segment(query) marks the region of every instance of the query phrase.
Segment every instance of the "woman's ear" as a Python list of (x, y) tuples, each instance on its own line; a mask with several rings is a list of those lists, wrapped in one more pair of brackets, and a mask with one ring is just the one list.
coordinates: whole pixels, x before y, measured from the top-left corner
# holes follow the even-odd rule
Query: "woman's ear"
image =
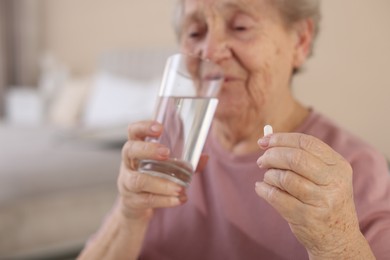
[(312, 19), (306, 19), (297, 23), (294, 28), (295, 28), (296, 38), (295, 49), (295, 53), (293, 61), (293, 67), (296, 69), (300, 68), (306, 60), (310, 54), (312, 46), (312, 44), (314, 36), (314, 23)]

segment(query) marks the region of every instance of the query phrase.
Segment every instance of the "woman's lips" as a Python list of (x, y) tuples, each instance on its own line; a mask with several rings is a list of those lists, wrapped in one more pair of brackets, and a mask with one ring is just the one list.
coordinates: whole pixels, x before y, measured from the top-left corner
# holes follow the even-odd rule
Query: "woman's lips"
[(224, 80), (224, 82), (228, 82), (237, 81), (238, 79), (234, 77), (225, 77)]
[(205, 76), (203, 78), (204, 81), (212, 81), (224, 79), (224, 76), (220, 74), (213, 74)]
[(244, 81), (243, 80), (241, 77), (231, 76), (227, 75), (229, 76), (225, 76), (224, 78), (224, 82), (227, 83), (240, 81)]
[(203, 76), (203, 80), (207, 81), (211, 81), (218, 80), (222, 78), (224, 83), (237, 81), (241, 81), (242, 80), (238, 77), (229, 75), (225, 75), (223, 76), (219, 74), (215, 74), (211, 75), (208, 75), (204, 77)]

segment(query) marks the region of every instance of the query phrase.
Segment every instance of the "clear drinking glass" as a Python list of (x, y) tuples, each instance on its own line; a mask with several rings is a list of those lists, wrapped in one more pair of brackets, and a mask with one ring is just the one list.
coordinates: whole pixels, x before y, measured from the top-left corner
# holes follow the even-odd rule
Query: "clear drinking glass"
[(187, 187), (198, 164), (204, 144), (206, 140), (213, 117), (218, 104), (217, 94), (223, 81), (223, 71), (218, 65), (208, 60), (204, 60), (194, 56), (182, 54), (176, 54), (168, 58), (165, 69), (159, 92), (157, 105), (154, 119), (163, 125), (164, 129), (162, 135), (158, 138), (148, 138), (146, 141), (162, 143), (170, 149), (170, 158), (164, 161), (152, 160), (141, 160), (139, 164), (139, 171), (148, 174), (168, 179), (181, 185)]

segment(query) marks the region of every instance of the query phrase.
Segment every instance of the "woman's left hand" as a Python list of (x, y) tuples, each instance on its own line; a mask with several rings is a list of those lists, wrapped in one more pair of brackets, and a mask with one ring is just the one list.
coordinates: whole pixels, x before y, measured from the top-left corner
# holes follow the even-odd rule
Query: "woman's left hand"
[(266, 169), (264, 180), (256, 184), (256, 192), (278, 211), (289, 224), (292, 231), (300, 242), (304, 245), (311, 257), (327, 257), (336, 259), (353, 247), (352, 243), (362, 237), (360, 232), (353, 198), (352, 177), (352, 168), (343, 157), (317, 138), (303, 134), (293, 133), (277, 133), (265, 137), (259, 140), (259, 146), (266, 151), (257, 161), (260, 168)]

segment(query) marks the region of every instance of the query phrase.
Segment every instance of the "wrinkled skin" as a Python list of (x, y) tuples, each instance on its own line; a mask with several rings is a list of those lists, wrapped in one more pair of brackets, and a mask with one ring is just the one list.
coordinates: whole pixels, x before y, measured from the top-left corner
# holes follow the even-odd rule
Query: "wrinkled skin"
[(122, 150), (122, 163), (118, 180), (118, 188), (121, 196), (119, 204), (124, 215), (130, 218), (150, 218), (152, 214), (153, 208), (177, 206), (186, 201), (186, 197), (184, 194), (184, 188), (179, 185), (164, 179), (154, 177), (144, 174), (138, 173), (138, 164), (139, 160), (146, 159), (163, 160), (168, 158), (169, 154), (169, 149), (157, 143), (145, 142), (144, 140), (147, 136), (152, 137), (156, 137), (160, 135), (163, 130), (161, 124), (150, 122), (138, 122), (129, 126), (128, 131), (128, 139)]
[(313, 137), (301, 134), (292, 133), (288, 134), (273, 134), (262, 138), (259, 142), (260, 147), (266, 151), (257, 161), (260, 168), (267, 169), (263, 182), (256, 183), (256, 192), (267, 201), (286, 219), (297, 238), (308, 250), (312, 256), (326, 256), (334, 259), (340, 256), (344, 251), (350, 247), (349, 243), (359, 236), (359, 227), (354, 205), (352, 183), (352, 170), (349, 164), (343, 158), (324, 143)]
[[(259, 149), (254, 141), (259, 137), (258, 133), (264, 124), (272, 124), (277, 130), (287, 130), (295, 128), (307, 114), (307, 110), (295, 101), (291, 94), (290, 83), (293, 69), (301, 66), (310, 50), (312, 27), (312, 23), (307, 21), (297, 24), (292, 28), (287, 26), (277, 10), (266, 1), (253, 0), (217, 1), (208, 1), (186, 0), (184, 5), (179, 38), (182, 52), (191, 53), (216, 62), (224, 69), (225, 81), (221, 89), (219, 97), (220, 102), (215, 117), (214, 128), (218, 135), (222, 135), (221, 141), (227, 148), (240, 153), (245, 153)], [(243, 125), (248, 127), (239, 127)]]
[[(224, 69), (225, 78), (219, 97), (219, 103), (212, 129), (212, 133), (226, 149), (236, 154), (245, 154), (263, 148), (265, 153), (257, 162), (260, 168), (267, 169), (264, 179), (256, 184), (256, 192), (279, 212), (289, 224), (293, 233), (306, 248), (311, 258), (332, 259), (342, 256), (355, 258), (359, 255), (368, 259), (373, 256), (359, 230), (353, 198), (351, 167), (340, 155), (318, 139), (300, 134), (284, 133), (293, 131), (308, 115), (308, 110), (293, 98), (290, 85), (293, 70), (302, 66), (310, 51), (313, 33), (313, 23), (309, 19), (287, 26), (278, 11), (266, 0), (183, 0), (184, 4), (179, 41), (182, 51), (194, 54), (213, 61)], [(149, 121), (136, 123), (129, 126), (129, 139), (123, 149), (123, 160), (118, 181), (120, 194), (119, 207), (125, 217), (131, 219), (150, 219), (154, 208), (178, 206), (186, 201), (185, 189), (176, 184), (163, 179), (142, 174), (137, 171), (138, 161), (143, 158), (162, 160), (168, 159), (169, 150), (159, 144), (144, 142), (145, 137), (155, 137), (160, 135), (163, 130), (160, 124)], [(259, 132), (265, 124), (271, 124), (278, 133), (262, 138), (258, 145)]]

